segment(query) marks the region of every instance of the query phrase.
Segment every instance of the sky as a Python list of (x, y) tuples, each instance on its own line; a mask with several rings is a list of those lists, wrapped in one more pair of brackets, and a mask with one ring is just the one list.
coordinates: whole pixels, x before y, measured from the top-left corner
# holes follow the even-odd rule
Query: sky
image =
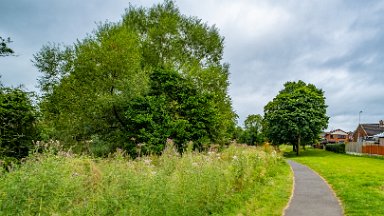
[[(327, 114), (330, 118), (328, 130), (341, 128), (346, 131), (354, 131), (359, 123), (359, 112), (361, 123), (377, 123), (384, 118), (384, 0), (313, 0), (309, 1), (295, 0), (206, 0), (202, 1), (176, 0), (176, 4), (184, 15), (197, 17), (210, 25), (215, 25), (225, 40), (225, 45), (223, 62), (230, 64), (230, 84), (229, 91), (235, 112), (239, 115), (239, 125), (249, 114), (263, 114), (264, 106), (275, 97), (282, 88), (285, 82), (302, 80), (313, 84), (324, 91), (328, 107)], [(11, 37), (13, 42), (9, 45), (18, 56), (0, 57), (0, 72), (2, 83), (7, 86), (16, 86), (23, 84), (27, 90), (36, 91), (38, 72), (31, 60), (41, 47), (51, 42), (70, 45), (90, 34), (100, 22), (109, 21), (118, 22), (128, 5), (149, 7), (160, 1), (136, 0), (55, 0), (2, 0), (0, 11), (0, 37)]]

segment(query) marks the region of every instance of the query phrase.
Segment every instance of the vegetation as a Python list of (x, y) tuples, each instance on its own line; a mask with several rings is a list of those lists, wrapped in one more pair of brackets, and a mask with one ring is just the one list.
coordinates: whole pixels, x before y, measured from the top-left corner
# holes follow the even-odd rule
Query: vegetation
[(13, 54), (14, 52), (10, 47), (9, 49), (8, 44), (12, 42), (10, 38), (9, 37), (5, 39), (0, 36), (0, 57), (8, 56)]
[(327, 151), (331, 151), (337, 153), (345, 153), (345, 144), (343, 143), (341, 144), (328, 144), (326, 145), (326, 149)]
[(14, 161), (14, 159), (20, 159), (28, 155), (29, 151), (32, 146), (32, 140), (36, 139), (38, 134), (35, 126), (36, 120), (36, 112), (30, 99), (30, 94), (18, 88), (10, 88), (2, 86), (0, 82), (0, 154), (0, 158), (6, 167), (9, 161)]
[(75, 143), (93, 141), (93, 150), (98, 154), (104, 154), (115, 151), (116, 147), (122, 148), (135, 155), (144, 148), (146, 152), (159, 153), (164, 147), (167, 138), (173, 138), (180, 151), (186, 147), (187, 141), (193, 141), (195, 148), (203, 148), (206, 143), (228, 143), (231, 137), (235, 118), (227, 92), (228, 82), (228, 65), (222, 63), (223, 47), (223, 39), (214, 26), (209, 26), (198, 19), (182, 15), (171, 0), (148, 9), (131, 7), (127, 9), (122, 21), (117, 23), (107, 23), (100, 25), (94, 33), (72, 46), (63, 47), (53, 44), (45, 46), (34, 57), (34, 63), (42, 74), (39, 81), (43, 96), (40, 106), (42, 114), (42, 124), (45, 128), (46, 137), (62, 140), (71, 145)]
[(326, 151), (314, 149), (312, 149), (302, 152), (301, 157), (292, 157), (291, 159), (309, 166), (323, 177), (325, 178), (335, 191), (337, 196), (341, 199), (346, 215), (354, 216), (373, 215), (384, 215), (384, 208), (382, 207), (384, 198), (384, 160), (380, 158), (363, 157), (359, 156), (353, 156), (342, 154), (337, 154)]
[(0, 215), (240, 215), (281, 215), (282, 211), (289, 199), (292, 187), (292, 175), (286, 162), (274, 151), (267, 147), (263, 150), (252, 147), (237, 146), (233, 145), (221, 152), (211, 151), (207, 153), (187, 152), (180, 156), (176, 150), (169, 146), (164, 151), (161, 156), (150, 156), (138, 158), (134, 160), (128, 158), (123, 151), (119, 151), (109, 157), (104, 159), (73, 155), (69, 152), (58, 151), (59, 142), (40, 143), (40, 147), (49, 147), (43, 154), (36, 153), (26, 160), (22, 166), (10, 172), (0, 176)]
[(264, 136), (262, 132), (263, 126), (262, 128), (263, 118), (261, 115), (257, 114), (251, 114), (253, 115), (248, 115), (244, 123), (245, 128), (243, 129), (239, 127), (236, 133), (236, 138), (240, 141), (238, 142), (244, 143), (250, 145), (260, 145), (264, 143)]
[(308, 144), (312, 144), (317, 141), (320, 133), (327, 127), (329, 118), (326, 114), (325, 98), (321, 89), (317, 89), (314, 85), (304, 83), (302, 80), (297, 82), (288, 82), (284, 84), (284, 89), (280, 91), (276, 97), (264, 107), (265, 133), (269, 140), (276, 145), (285, 144), (292, 144), (298, 156), (300, 144), (304, 147)]
[(160, 153), (164, 147), (164, 140), (171, 137), (180, 153), (186, 148), (189, 141), (193, 140), (193, 148), (201, 150), (208, 145), (210, 141), (216, 140), (219, 135), (217, 127), (220, 123), (216, 117), (220, 113), (212, 100), (213, 95), (208, 93), (199, 92), (192, 82), (182, 77), (178, 72), (160, 70), (152, 73), (150, 79), (150, 89), (145, 96), (138, 97), (127, 103), (127, 106), (124, 119), (127, 123), (127, 136), (139, 143), (143, 143), (140, 147), (141, 153)]

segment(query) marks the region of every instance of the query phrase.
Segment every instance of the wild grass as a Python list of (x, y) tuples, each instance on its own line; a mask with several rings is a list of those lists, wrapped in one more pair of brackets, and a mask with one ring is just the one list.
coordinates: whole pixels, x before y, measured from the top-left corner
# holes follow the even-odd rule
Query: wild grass
[(252, 147), (238, 146), (233, 145), (221, 152), (211, 152), (205, 153), (187, 152), (181, 156), (171, 147), (167, 148), (161, 156), (153, 156), (130, 159), (121, 151), (105, 159), (74, 155), (70, 153), (65, 153), (50, 151), (35, 154), (28, 159), (19, 167), (9, 173), (4, 173), (0, 178), (0, 215), (280, 215), (290, 196), (292, 182), (292, 175), (288, 166), (281, 156), (269, 148), (263, 150)]
[(290, 154), (291, 159), (301, 163), (307, 165), (324, 177), (335, 191), (337, 196), (341, 199), (346, 215), (356, 216), (371, 215), (384, 215), (384, 210), (383, 206), (384, 202), (384, 160), (381, 158), (375, 158), (338, 154), (316, 149), (311, 149), (301, 152), (301, 156), (297, 157)]

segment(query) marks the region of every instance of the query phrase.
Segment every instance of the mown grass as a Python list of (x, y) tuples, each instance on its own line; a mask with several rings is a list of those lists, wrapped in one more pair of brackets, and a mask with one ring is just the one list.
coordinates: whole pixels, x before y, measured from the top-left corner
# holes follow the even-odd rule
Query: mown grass
[(342, 202), (346, 215), (354, 215), (358, 216), (367, 215), (384, 215), (384, 160), (380, 158), (375, 158), (338, 154), (316, 149), (309, 149), (309, 150), (302, 152), (300, 156), (296, 157), (291, 154), (286, 155), (291, 159), (301, 163), (307, 165), (317, 172), (326, 179)]
[(144, 157), (133, 160), (128, 158), (121, 152), (116, 153), (113, 157), (101, 159), (84, 156), (78, 156), (66, 153), (55, 153), (49, 152), (32, 156), (20, 167), (9, 173), (4, 173), (0, 178), (0, 215), (281, 215), (283, 209), (288, 201), (291, 191), (292, 175), (289, 168), (284, 159), (269, 148), (265, 151), (256, 148), (240, 146), (231, 146), (221, 152), (213, 152), (203, 153), (189, 152), (180, 157), (172, 148), (168, 148), (161, 156)]

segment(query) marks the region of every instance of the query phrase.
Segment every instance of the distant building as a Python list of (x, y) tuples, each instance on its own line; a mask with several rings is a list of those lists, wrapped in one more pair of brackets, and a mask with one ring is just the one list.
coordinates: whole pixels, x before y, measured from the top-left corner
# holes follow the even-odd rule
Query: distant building
[(353, 141), (356, 142), (369, 139), (376, 135), (384, 132), (384, 121), (382, 120), (381, 119), (377, 125), (377, 123), (363, 124), (358, 125), (353, 135)]
[(336, 129), (329, 132), (325, 132), (324, 135), (324, 142), (329, 143), (346, 143), (350, 141), (350, 137), (349, 133), (346, 132), (340, 129)]

